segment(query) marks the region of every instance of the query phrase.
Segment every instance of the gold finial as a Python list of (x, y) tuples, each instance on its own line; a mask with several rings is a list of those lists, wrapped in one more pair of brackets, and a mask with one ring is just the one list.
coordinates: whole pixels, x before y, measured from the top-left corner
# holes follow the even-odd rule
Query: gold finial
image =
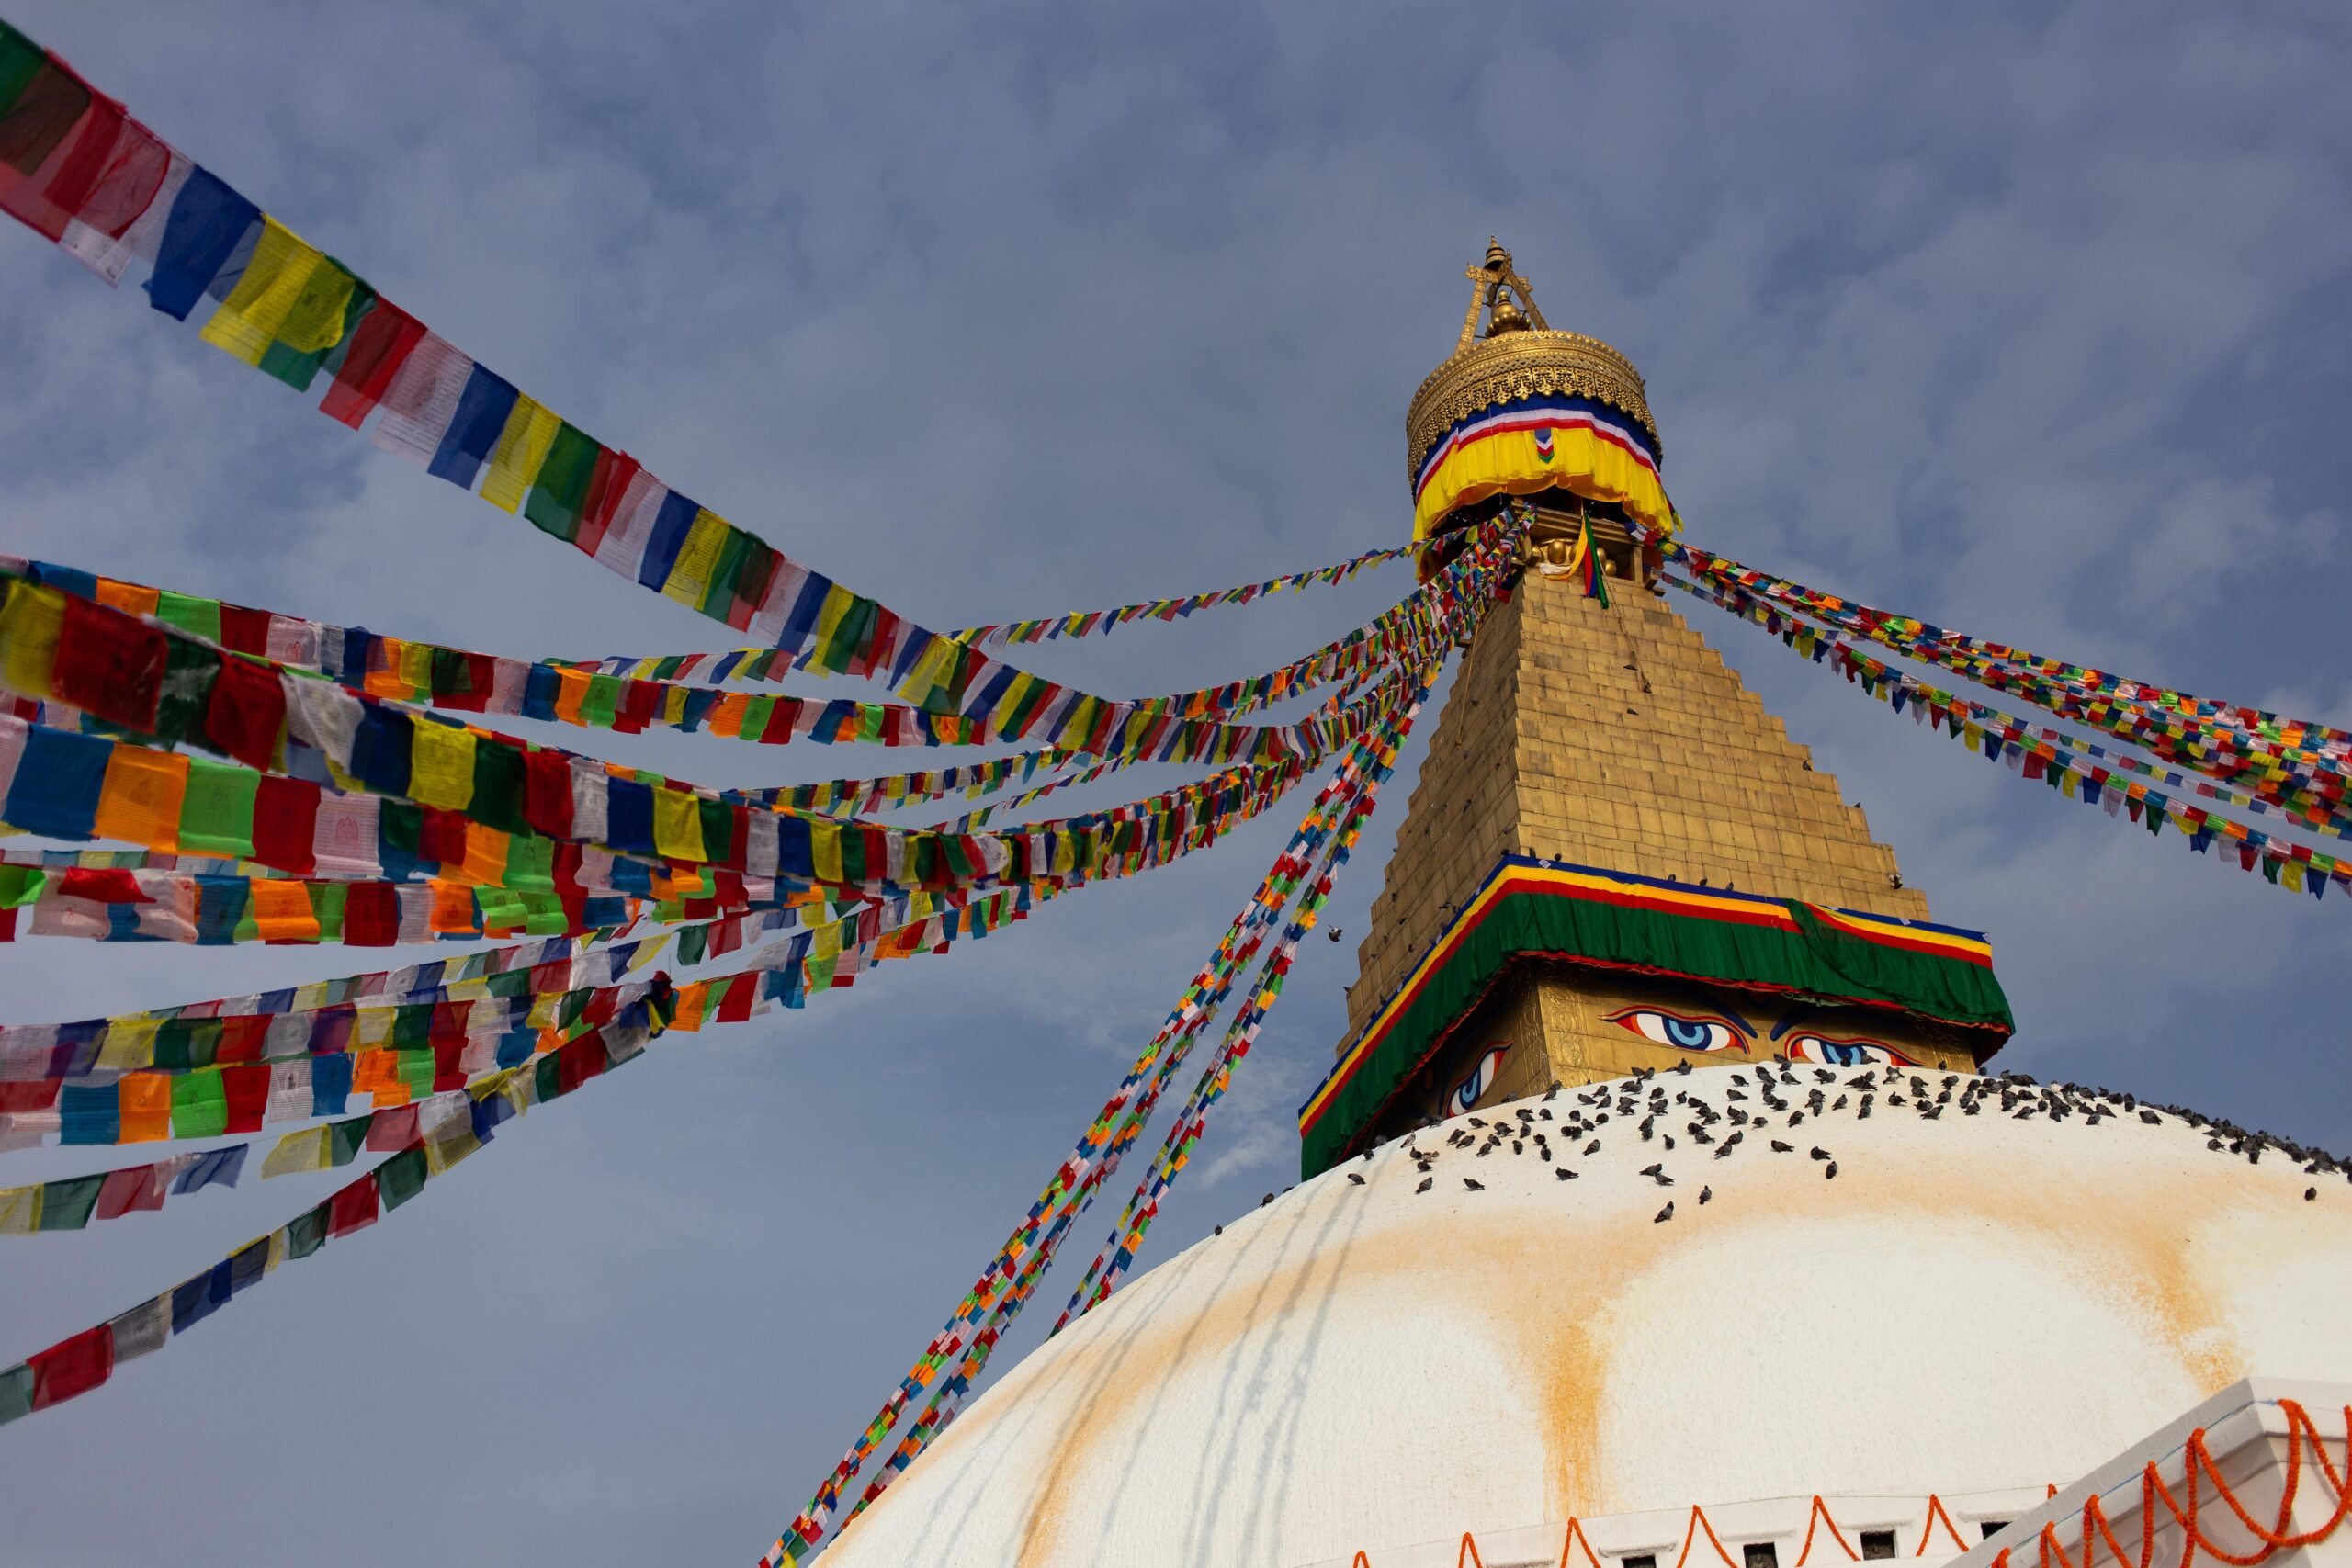
[(1500, 246), (1496, 237), (1491, 235), (1484, 269), (1492, 276), (1508, 276), (1512, 269), (1512, 262), (1509, 252)]
[(1507, 284), (1498, 283), (1493, 286), (1487, 336), (1491, 339), (1508, 333), (1531, 331), (1530, 320), (1510, 299)]

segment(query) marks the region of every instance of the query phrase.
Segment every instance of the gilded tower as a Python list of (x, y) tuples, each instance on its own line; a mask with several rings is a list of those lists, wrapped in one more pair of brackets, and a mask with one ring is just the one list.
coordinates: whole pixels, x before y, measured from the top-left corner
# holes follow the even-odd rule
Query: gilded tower
[(1832, 1066), (1908, 1063), (1926, 1072), (1972, 1071), (2007, 1037), (2010, 1021), (1982, 936), (1939, 924), (1838, 785), (1660, 596), (1651, 537), (1679, 526), (1660, 478), (1661, 446), (1640, 376), (1623, 354), (1597, 339), (1550, 329), (1508, 253), (1497, 244), (1468, 273), (1473, 290), (1455, 350), (1419, 387), (1408, 412), (1408, 468), (1426, 573), (1445, 558), (1444, 537), (1511, 504), (1530, 515), (1525, 572), (1466, 650), (1399, 829), (1396, 849), (1362, 945), (1338, 1065), (1300, 1114), (1308, 1172), (1428, 1119), (1634, 1070), (1787, 1059)]

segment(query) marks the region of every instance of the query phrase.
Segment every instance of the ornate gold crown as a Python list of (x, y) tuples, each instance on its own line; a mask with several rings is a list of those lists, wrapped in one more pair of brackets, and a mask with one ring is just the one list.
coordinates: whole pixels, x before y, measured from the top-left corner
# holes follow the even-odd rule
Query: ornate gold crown
[[(1475, 287), (1455, 351), (1421, 383), (1408, 408), (1408, 484), (1418, 480), (1419, 467), (1437, 440), (1456, 422), (1499, 404), (1537, 395), (1562, 394), (1595, 399), (1633, 416), (1647, 433), (1656, 455), (1663, 456), (1640, 374), (1621, 352), (1597, 338), (1548, 328), (1524, 279), (1516, 273), (1509, 253), (1491, 241), (1485, 265), (1465, 269)], [(1482, 311), (1489, 317), (1486, 333), (1476, 332)]]

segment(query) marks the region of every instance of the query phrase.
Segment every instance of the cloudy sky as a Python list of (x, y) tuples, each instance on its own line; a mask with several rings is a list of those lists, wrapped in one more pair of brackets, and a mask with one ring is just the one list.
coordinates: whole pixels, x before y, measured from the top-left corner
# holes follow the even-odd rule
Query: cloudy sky
[[(2352, 726), (2341, 622), (2352, 323), (2352, 26), (2321, 6), (1654, 7), (662, 6), (13, 0), (7, 13), (184, 148), (523, 388), (784, 548), (936, 626), (1112, 604), (1313, 566), (1404, 536), (1403, 408), (1459, 324), (1464, 265), (1499, 233), (1555, 322), (1607, 337), (1643, 367), (1692, 538), (1761, 566), (1983, 635), (2217, 696)], [(1287, 829), (1283, 812), (1208, 855), (1057, 905), (1003, 942), (894, 969), (803, 1014), (663, 1043), (625, 1076), (533, 1116), (390, 1223), (304, 1263), (94, 1395), (0, 1433), (0, 1540), (11, 1563), (723, 1561), (755, 1557), (892, 1385), (1163, 1011)], [(18, 229), (0, 233), (0, 547), (183, 590), (521, 656), (711, 647), (710, 627), (360, 441)], [(1992, 932), (2022, 1030), (2005, 1060), (2347, 1147), (2347, 901), (2298, 898), (2014, 780), (1695, 604), (1698, 624), (1861, 802), (1942, 919)], [(0, 1263), (0, 1360), (11, 1360), (170, 1285), (318, 1199), (332, 1183), (256, 1180), (154, 1214), (8, 1244)], [(1355, 944), (1314, 943), (1152, 1244), (1164, 1258), (1295, 1176), (1291, 1117), (1339, 1036)], [(11, 1021), (80, 1017), (336, 973), (332, 953), (25, 944), (0, 950), (0, 1002)], [(1159, 691), (1254, 672), (1358, 623), (1407, 586), (1398, 574), (1037, 659), (1102, 691)], [(624, 753), (722, 784), (869, 771), (878, 755), (644, 743)], [(1384, 816), (1338, 898), (1337, 923), (1359, 930), (1395, 826)], [(86, 1154), (7, 1156), (0, 1181), (87, 1167)]]

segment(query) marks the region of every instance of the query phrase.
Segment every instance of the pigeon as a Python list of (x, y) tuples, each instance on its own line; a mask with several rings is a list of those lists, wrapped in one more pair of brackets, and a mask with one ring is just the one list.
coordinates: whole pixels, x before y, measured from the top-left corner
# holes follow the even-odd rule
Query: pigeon
[(1816, 1161), (1828, 1161), (1832, 1156), (1827, 1151), (1818, 1146), (1814, 1146), (1810, 1151), (1810, 1157)]
[(1656, 1177), (1662, 1171), (1662, 1161), (1642, 1168), (1638, 1173), (1646, 1176)]
[(1833, 1159), (1825, 1166), (1825, 1179), (1834, 1179), (1838, 1174), (1838, 1163)]
[(1679, 1075), (1687, 1075), (1693, 1071), (1690, 1063), (1687, 1059), (1678, 1062), (1673, 1071)]
[(2307, 1187), (2304, 1195), (2305, 1201), (2313, 1201), (2316, 1198), (2316, 1187)]
[(1464, 1177), (1464, 1183), (1465, 1189), (1472, 1191), (1485, 1190), (1483, 1184), (1473, 1179)]
[(1368, 1163), (1373, 1157), (1374, 1151), (1373, 1148), (1367, 1148), (1362, 1156), (1363, 1160)]
[(1261, 1207), (1270, 1204), (1274, 1199), (1274, 1193), (1268, 1192), (1261, 1197)]
[(1335, 943), (1340, 941), (1342, 932), (1340, 928), (1334, 927), (1328, 934), (1328, 939)]
[(1601, 1145), (1600, 1140), (1596, 1138), (1589, 1142), (1585, 1147), (1583, 1153), (1588, 1156), (1599, 1151)]
[(1793, 1146), (1776, 1139), (1770, 1141), (1770, 1148), (1777, 1153), (1785, 1153), (1793, 1152)]
[(1711, 1187), (1703, 1186), (1698, 1200), (1699, 1203), (1702, 1206), (1710, 1202), (1712, 1199), (1712, 1191)]
[(1214, 1235), (1221, 1236), (1222, 1233), (1222, 1224), (1214, 1226)]
[(1653, 1178), (1654, 1181), (1659, 1186), (1669, 1186), (1674, 1185), (1674, 1179), (1661, 1172)]
[(1365, 1184), (1364, 1178), (1356, 1172), (1348, 1173), (1350, 1183), (1360, 1186)]
[(1555, 1179), (1561, 1180), (1571, 1180), (1577, 1179), (1577, 1173), (1572, 1169), (1563, 1167), (1555, 1168)]
[(1675, 1203), (1670, 1200), (1668, 1204), (1654, 1217), (1654, 1224), (1670, 1221), (1674, 1214)]
[(1433, 1177), (1425, 1177), (1423, 1180), (1419, 1184), (1415, 1190), (1417, 1193), (1427, 1193), (1433, 1185)]

